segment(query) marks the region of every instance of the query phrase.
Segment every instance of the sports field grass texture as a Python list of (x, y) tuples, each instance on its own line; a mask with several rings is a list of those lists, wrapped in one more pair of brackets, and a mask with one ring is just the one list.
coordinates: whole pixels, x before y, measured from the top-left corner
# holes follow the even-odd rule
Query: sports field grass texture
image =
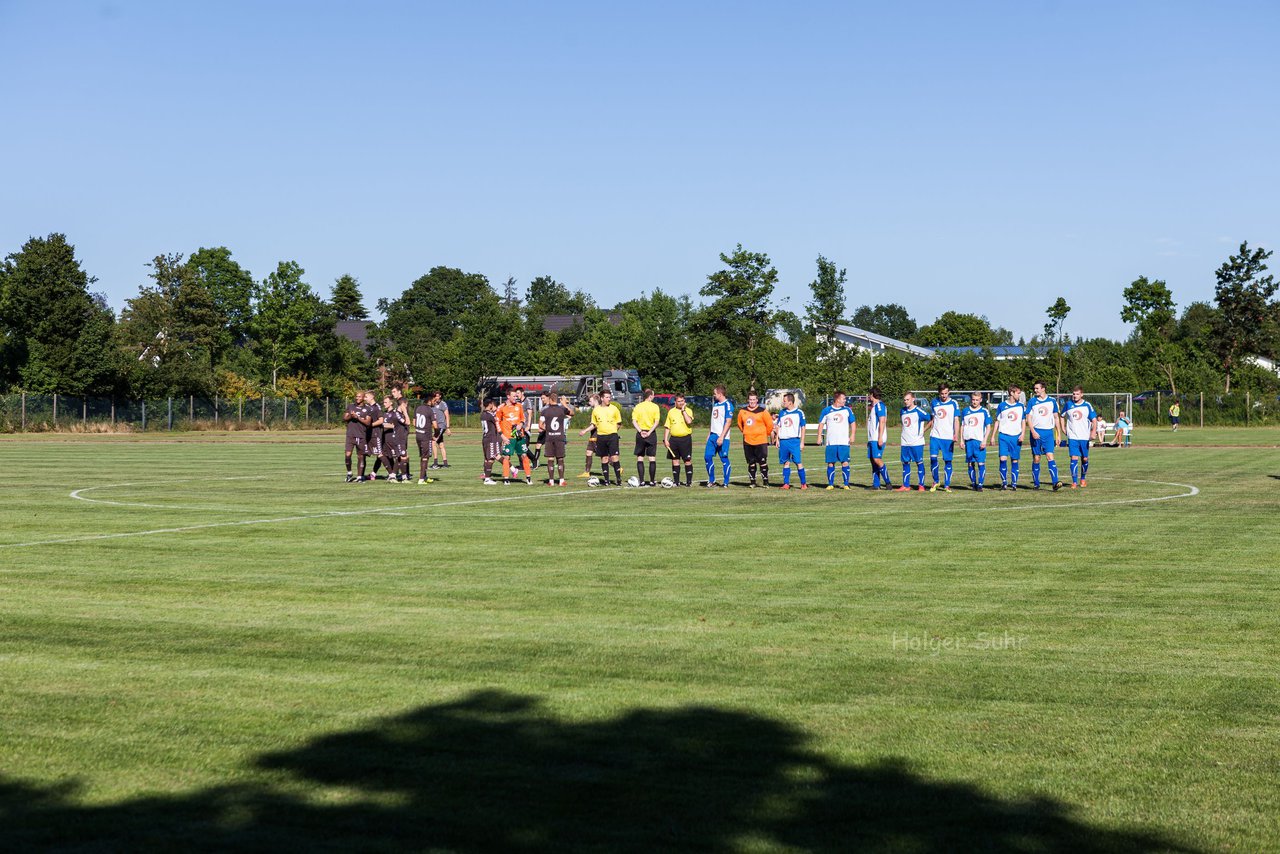
[[(339, 433), (0, 438), (0, 794), (0, 849), (543, 850), (945, 851), (1280, 850), (1280, 569), (1280, 431), (1183, 431), (1175, 438), (1148, 427), (1132, 450), (1096, 449), (1087, 491), (929, 494), (758, 490), (634, 490), (480, 485), (476, 436), (457, 435), (437, 484), (343, 484)], [(581, 469), (581, 443), (571, 444), (571, 473)], [(865, 462), (856, 463), (855, 482), (870, 481)]]

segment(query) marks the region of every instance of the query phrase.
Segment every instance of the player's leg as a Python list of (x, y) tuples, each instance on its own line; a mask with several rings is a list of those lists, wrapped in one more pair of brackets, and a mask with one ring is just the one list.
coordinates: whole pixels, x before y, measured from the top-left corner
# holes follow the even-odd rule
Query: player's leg
[(1055, 490), (1061, 487), (1058, 469), (1054, 453), (1051, 452), (1046, 455), (1048, 472), (1050, 476), (1051, 482)]
[(844, 488), (847, 489), (850, 484), (850, 462), (846, 459), (841, 462), (841, 467), (842, 483)]
[(924, 490), (925, 478), (925, 471), (923, 447), (916, 448), (917, 485), (919, 490)]
[(716, 450), (715, 440), (713, 436), (708, 436), (704, 452), (704, 462), (708, 478), (707, 483), (708, 487), (714, 486), (716, 482), (714, 460), (715, 460)]
[(1038, 489), (1040, 487), (1041, 455), (1036, 453), (1033, 450), (1032, 475), (1032, 485), (1034, 489)]
[(590, 477), (592, 471), (594, 454), (595, 438), (591, 437), (588, 441), (585, 451), (585, 456), (584, 471), (578, 476), (582, 478)]
[(762, 446), (759, 455), (762, 484), (766, 487), (770, 486), (769, 470), (768, 445)]
[(939, 446), (935, 444), (935, 440), (931, 438), (930, 443), (929, 455), (930, 463), (930, 471), (933, 485), (936, 487), (940, 483), (939, 472)]
[(1013, 489), (1017, 488), (1019, 477), (1020, 455), (1020, 451), (1014, 453), (1011, 457), (1010, 461), (1011, 481), (1010, 485)]
[(749, 477), (750, 486), (756, 486), (757, 472), (757, 466), (754, 454), (753, 447), (744, 441), (743, 447), (744, 453), (744, 459), (746, 463)]
[(982, 491), (985, 485), (986, 463), (986, 450), (980, 450), (976, 461), (977, 469), (977, 473), (976, 490)]
[(727, 488), (730, 483), (731, 472), (730, 445), (730, 440), (726, 437), (720, 446), (719, 451), (723, 473), (723, 485)]
[(611, 462), (616, 478), (618, 484), (621, 485), (623, 483), (621, 475), (620, 455), (615, 452), (611, 456)]
[(782, 484), (783, 488), (789, 489), (790, 487), (792, 450), (783, 442), (779, 442), (779, 461), (782, 468)]
[(532, 462), (528, 453), (527, 452), (520, 455), (521, 466), (525, 477), (526, 483), (532, 483)]
[(657, 459), (655, 451), (657, 449), (650, 448), (651, 451), (647, 458), (648, 466), (648, 482), (652, 485), (656, 484)]

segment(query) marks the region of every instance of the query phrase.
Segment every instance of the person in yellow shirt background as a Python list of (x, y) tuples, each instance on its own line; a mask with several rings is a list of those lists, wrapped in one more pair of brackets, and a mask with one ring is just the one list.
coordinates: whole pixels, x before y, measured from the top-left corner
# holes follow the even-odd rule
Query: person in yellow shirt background
[[(657, 431), (662, 414), (658, 405), (653, 402), (654, 392), (653, 388), (645, 388), (642, 393), (642, 401), (632, 409), (632, 424), (636, 431), (635, 447), (637, 478), (641, 487), (651, 487), (655, 485), (656, 473)], [(646, 461), (648, 465), (648, 477), (645, 476), (645, 465)]]
[(1177, 432), (1180, 420), (1180, 404), (1176, 399), (1169, 408), (1168, 412), (1173, 432)]
[(594, 428), (596, 436), (596, 454), (601, 462), (605, 486), (610, 483), (608, 470), (611, 463), (619, 486), (622, 482), (619, 460), (619, 429), (622, 422), (621, 410), (612, 401), (612, 395), (608, 389), (601, 393), (599, 405), (593, 407), (591, 415), (591, 426), (579, 432), (582, 436)]
[[(692, 409), (687, 406), (685, 395), (677, 394), (674, 399), (672, 408), (668, 411), (664, 425), (664, 443), (672, 468), (672, 477), (677, 486), (691, 487), (693, 476), (692, 450), (693, 444), (692, 436), (693, 414)], [(680, 466), (682, 461), (685, 469), (685, 478), (682, 485), (680, 477)]]
[(746, 407), (739, 410), (737, 420), (738, 426), (743, 435), (744, 449), (750, 479), (749, 488), (757, 487), (757, 469), (761, 471), (764, 487), (769, 487), (768, 458), (768, 451), (775, 429), (773, 417), (759, 402), (759, 397), (754, 391), (748, 394)]

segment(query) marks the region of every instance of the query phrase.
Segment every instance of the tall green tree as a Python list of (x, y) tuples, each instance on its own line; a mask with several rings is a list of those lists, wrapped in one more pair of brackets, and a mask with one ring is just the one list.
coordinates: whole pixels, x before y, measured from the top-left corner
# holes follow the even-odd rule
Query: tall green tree
[(225, 247), (205, 248), (201, 247), (188, 258), (186, 263), (207, 291), (222, 321), (224, 333), (214, 353), (215, 362), (220, 360), (227, 347), (245, 343), (253, 313), (253, 302), (256, 285), (251, 273), (233, 259), (231, 251)]
[(1140, 276), (1123, 291), (1124, 304), (1121, 311), (1121, 318), (1124, 322), (1135, 324), (1133, 342), (1140, 365), (1149, 364), (1155, 367), (1174, 393), (1178, 393), (1177, 370), (1185, 360), (1184, 352), (1176, 339), (1177, 325), (1176, 306), (1171, 292), (1164, 281)]
[(840, 386), (839, 380), (850, 361), (850, 349), (837, 339), (835, 329), (841, 323), (846, 307), (845, 285), (847, 277), (845, 268), (837, 269), (835, 264), (821, 255), (817, 259), (817, 278), (810, 283), (812, 298), (806, 305), (806, 318), (819, 342), (819, 358), (825, 360), (831, 381), (830, 389)]
[(332, 316), (328, 308), (303, 279), (305, 272), (295, 261), (284, 261), (258, 286), (255, 302), (255, 311), (251, 324), (254, 341), (274, 390), (281, 374), (308, 371), (319, 352), (322, 336), (332, 329)]
[(987, 318), (976, 314), (946, 311), (933, 322), (921, 328), (913, 337), (914, 343), (928, 347), (993, 347), (1002, 345), (1001, 336), (991, 325)]
[(480, 274), (464, 272), (460, 269), (438, 266), (416, 280), (395, 300), (380, 299), (377, 306), (385, 318), (378, 335), (384, 346), (391, 342), (400, 351), (413, 358), (425, 351), (430, 343), (449, 341), (462, 327), (462, 318), (494, 294), (486, 277)]
[(564, 285), (547, 274), (535, 278), (530, 283), (525, 295), (525, 305), (527, 314), (531, 316), (543, 316), (555, 314), (585, 314), (586, 310), (595, 305), (591, 297), (581, 291), (572, 292)]
[(128, 357), (130, 383), (133, 393), (141, 396), (210, 393), (215, 386), (214, 359), (224, 333), (223, 318), (195, 270), (178, 254), (156, 256), (150, 264), (152, 284), (141, 286), (139, 295), (127, 301), (117, 328), (117, 340)]
[(330, 304), (337, 321), (367, 320), (369, 316), (368, 311), (364, 306), (358, 280), (352, 276), (344, 274), (336, 280), (332, 289)]
[(912, 318), (906, 308), (896, 303), (871, 306), (863, 305), (856, 310), (852, 318), (853, 325), (869, 332), (898, 340), (909, 341), (916, 335), (918, 328), (916, 321)]
[(1246, 356), (1263, 353), (1274, 347), (1268, 336), (1272, 333), (1276, 307), (1270, 302), (1278, 287), (1272, 274), (1263, 275), (1268, 268), (1265, 262), (1273, 253), (1260, 247), (1251, 251), (1246, 241), (1241, 244), (1238, 253), (1231, 256), (1216, 272), (1215, 300), (1219, 312), (1214, 331), (1217, 351), (1225, 379), (1225, 392), (1230, 393), (1232, 378)]
[(1056, 350), (1057, 360), (1057, 375), (1055, 387), (1055, 394), (1061, 394), (1061, 384), (1065, 343), (1064, 327), (1065, 321), (1071, 310), (1064, 297), (1060, 297), (1045, 312), (1050, 321), (1043, 326), (1046, 338)]
[(720, 253), (720, 260), (726, 267), (711, 274), (700, 292), (701, 296), (714, 298), (700, 313), (702, 329), (722, 337), (745, 361), (745, 378), (748, 389), (757, 385), (757, 350), (761, 342), (770, 335), (774, 325), (771, 298), (778, 279), (777, 271), (766, 254), (746, 251), (739, 243), (732, 254)]
[(38, 393), (91, 394), (109, 390), (115, 381), (116, 366), (110, 345), (115, 317), (103, 301), (88, 291), (89, 285), (97, 281), (84, 272), (64, 234), (55, 233), (43, 238), (30, 238), (19, 252), (9, 255), (4, 262), (4, 286), (0, 317), (13, 376), (25, 389)]

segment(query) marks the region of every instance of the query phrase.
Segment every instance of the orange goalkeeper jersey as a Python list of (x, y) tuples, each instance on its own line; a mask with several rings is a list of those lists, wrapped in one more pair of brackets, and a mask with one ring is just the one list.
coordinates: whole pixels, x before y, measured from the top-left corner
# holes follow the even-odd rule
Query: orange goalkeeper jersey
[(762, 407), (755, 410), (747, 409), (740, 409), (738, 413), (738, 425), (743, 435), (744, 444), (757, 445), (767, 444), (774, 429), (774, 423), (772, 415)]
[(517, 403), (503, 405), (496, 410), (495, 415), (500, 430), (504, 438), (510, 439), (514, 428), (518, 425), (524, 425), (525, 413), (524, 407)]

